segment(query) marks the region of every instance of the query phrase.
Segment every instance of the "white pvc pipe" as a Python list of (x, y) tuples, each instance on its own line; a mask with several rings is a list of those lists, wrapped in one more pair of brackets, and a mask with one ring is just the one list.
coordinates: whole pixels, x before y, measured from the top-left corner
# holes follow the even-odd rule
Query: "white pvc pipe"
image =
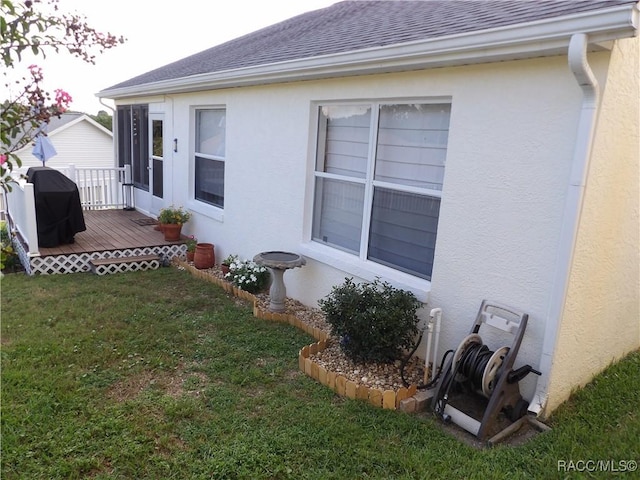
[[(425, 363), (425, 367), (423, 379), (424, 384), (428, 383), (428, 374), (431, 344), (432, 342), (433, 320), (433, 315), (431, 315), (427, 325), (427, 338), (426, 342)], [(433, 365), (432, 370), (435, 369), (435, 365)]]
[(579, 32), (571, 37), (568, 52), (568, 60), (569, 66), (583, 94), (581, 109), (573, 155), (570, 178), (566, 196), (552, 291), (546, 322), (541, 355), (538, 368), (542, 373), (537, 382), (535, 394), (529, 409), (536, 413), (543, 413), (548, 400), (548, 390), (551, 370), (560, 328), (560, 321), (563, 315), (576, 241), (578, 233), (583, 203), (584, 193), (589, 167), (594, 133), (598, 112), (599, 90), (598, 83), (587, 61), (588, 36)]
[[(428, 379), (427, 372), (430, 358), (432, 362), (431, 377), (432, 381), (436, 375), (438, 352), (438, 343), (439, 339), (442, 310), (441, 308), (435, 308), (430, 311), (429, 322), (427, 328), (428, 332), (425, 357), (425, 372), (423, 380), (425, 384), (428, 383)], [(434, 341), (434, 347), (433, 356), (431, 356), (431, 346), (433, 341)], [(433, 340), (434, 334), (434, 322), (435, 324), (435, 341)]]
[(434, 380), (437, 374), (436, 368), (438, 359), (438, 350), (440, 331), (441, 327), (442, 309), (437, 307), (436, 309), (432, 309), (431, 314), (435, 314), (436, 321), (435, 326), (435, 334), (434, 345), (433, 360), (432, 381)]
[(117, 116), (117, 110), (104, 102), (102, 97), (98, 97), (99, 102), (104, 106), (112, 111), (111, 118), (112, 123), (112, 127), (113, 141), (112, 148), (114, 160), (113, 167), (119, 167), (118, 150), (118, 145), (119, 137), (118, 139)]
[(481, 422), (473, 418), (461, 411), (447, 404), (444, 409), (444, 414), (449, 416), (451, 421), (476, 437), (481, 427)]

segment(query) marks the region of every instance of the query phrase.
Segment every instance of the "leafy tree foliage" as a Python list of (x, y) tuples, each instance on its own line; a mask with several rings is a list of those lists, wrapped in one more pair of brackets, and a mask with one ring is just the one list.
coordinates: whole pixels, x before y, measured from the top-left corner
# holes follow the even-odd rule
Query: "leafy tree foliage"
[[(36, 10), (36, 7), (44, 3), (40, 0), (27, 0), (23, 3), (18, 3), (8, 0), (1, 0), (2, 18), (0, 25), (0, 32), (3, 61), (7, 67), (13, 66), (16, 61), (21, 59), (21, 53), (30, 48), (34, 55), (46, 56), (46, 49), (50, 48), (57, 52), (63, 49), (89, 63), (95, 63), (94, 47), (100, 53), (125, 41), (123, 37), (118, 38), (109, 33), (102, 33), (87, 25), (85, 17), (77, 14), (69, 14), (63, 13), (51, 15), (47, 12)], [(59, 9), (57, 0), (48, 0), (47, 4), (57, 13)]]
[[(0, 0), (0, 49), (7, 77), (7, 70), (20, 64), (24, 52), (30, 50), (34, 55), (45, 57), (48, 51), (58, 52), (64, 51), (89, 63), (95, 63), (95, 55), (124, 42), (124, 38), (115, 36), (110, 33), (102, 33), (87, 25), (84, 15), (61, 13), (58, 7), (58, 0), (27, 0), (20, 2), (9, 0)], [(36, 65), (30, 65), (26, 76), (18, 83), (20, 92), (16, 98), (5, 100), (0, 106), (0, 183), (3, 188), (10, 189), (10, 173), (14, 168), (22, 166), (20, 160), (14, 153), (32, 141), (43, 126), (54, 116), (60, 116), (68, 107), (72, 100), (71, 96), (63, 90), (56, 90), (53, 94), (42, 89), (43, 71)]]
[(90, 115), (91, 118), (95, 121), (109, 130), (112, 131), (112, 116), (105, 111), (104, 110), (100, 110), (97, 115)]

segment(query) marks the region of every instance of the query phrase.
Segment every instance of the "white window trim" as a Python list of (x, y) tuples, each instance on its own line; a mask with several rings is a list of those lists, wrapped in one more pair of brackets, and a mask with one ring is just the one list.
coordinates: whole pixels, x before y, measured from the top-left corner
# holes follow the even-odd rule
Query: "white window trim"
[[(198, 200), (195, 196), (195, 172), (196, 142), (196, 112), (200, 110), (228, 110), (226, 105), (193, 105), (190, 107), (189, 144), (189, 169), (188, 178), (189, 186), (188, 190), (189, 194), (189, 200), (185, 203), (188, 209), (219, 222), (224, 222), (224, 209), (220, 207)], [(202, 157), (222, 161), (226, 164), (227, 158), (225, 151), (225, 158), (222, 159), (215, 156), (204, 154), (197, 154)]]
[[(391, 98), (343, 101), (316, 101), (311, 103), (310, 136), (308, 158), (307, 195), (306, 218), (304, 229), (304, 239), (299, 248), (303, 255), (366, 281), (373, 281), (378, 278), (388, 281), (398, 288), (412, 292), (418, 300), (424, 303), (428, 302), (431, 289), (431, 281), (395, 269), (366, 259), (366, 249), (361, 249), (359, 256), (312, 240), (312, 235), (314, 208), (314, 191), (317, 177), (333, 178), (342, 180), (344, 177), (324, 172), (316, 172), (319, 120), (318, 109), (323, 106), (340, 105), (362, 105), (366, 103), (375, 108), (385, 104), (427, 104), (452, 103), (452, 96), (442, 97), (414, 98)], [(395, 190), (424, 194), (441, 198), (442, 191), (394, 184), (389, 186)], [(370, 148), (374, 148), (378, 131), (370, 132)], [(367, 231), (362, 233), (367, 236), (371, 213), (368, 209), (363, 212), (366, 218)], [(386, 182), (371, 180), (371, 184), (377, 186), (386, 186)], [(356, 183), (367, 183), (367, 179), (353, 178), (349, 180)], [(369, 166), (367, 175), (373, 175), (373, 169)], [(369, 162), (375, 161), (373, 155), (369, 155)]]
[(220, 208), (195, 199), (193, 195), (192, 195), (190, 200), (186, 203), (186, 207), (190, 210), (194, 212), (198, 213), (216, 221), (220, 222), (224, 222), (224, 210)]
[(313, 241), (303, 242), (299, 247), (300, 253), (307, 257), (345, 272), (349, 275), (373, 282), (378, 277), (393, 284), (397, 288), (412, 292), (421, 303), (428, 303), (432, 282), (368, 260), (361, 261), (360, 257)]

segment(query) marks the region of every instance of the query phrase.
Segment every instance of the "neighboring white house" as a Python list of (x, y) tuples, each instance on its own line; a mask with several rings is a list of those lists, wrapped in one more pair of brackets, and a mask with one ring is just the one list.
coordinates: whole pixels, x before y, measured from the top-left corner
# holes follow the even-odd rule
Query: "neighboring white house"
[(484, 297), (528, 312), (529, 322), (516, 365), (530, 364), (543, 375), (526, 377), (521, 386), (531, 410), (545, 416), (611, 362), (640, 347), (639, 272), (640, 55), (637, 1), (627, 0), (578, 2), (348, 1), (305, 14), (226, 43), (103, 90), (99, 96), (117, 100), (119, 162), (133, 164), (137, 207), (154, 215), (164, 205), (185, 205), (193, 214), (186, 231), (215, 244), (217, 258), (234, 253), (250, 258), (260, 251), (283, 250), (305, 254), (308, 265), (285, 274), (288, 295), (312, 306), (347, 276), (369, 281), (377, 277), (414, 292), (429, 307), (443, 308), (441, 347), (454, 349), (468, 333)]
[[(60, 118), (52, 117), (45, 130), (57, 153), (58, 154), (46, 161), (46, 166), (59, 169), (66, 168), (69, 164), (73, 164), (78, 168), (112, 168), (116, 165), (114, 152), (113, 133), (85, 114), (73, 112), (63, 113)], [(42, 162), (36, 157), (32, 155), (33, 144), (30, 144), (15, 152), (22, 161), (22, 170), (31, 166), (42, 166)]]

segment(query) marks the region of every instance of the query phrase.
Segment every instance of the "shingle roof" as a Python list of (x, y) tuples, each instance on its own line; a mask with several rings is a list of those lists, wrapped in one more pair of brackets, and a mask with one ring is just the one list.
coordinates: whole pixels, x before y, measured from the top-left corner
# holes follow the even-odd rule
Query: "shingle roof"
[[(112, 134), (108, 130), (97, 124), (86, 114), (81, 112), (68, 111), (63, 113), (60, 117), (54, 116), (50, 118), (49, 123), (42, 126), (42, 130), (47, 136), (55, 135), (62, 127), (83, 117), (87, 118), (84, 120), (97, 125), (107, 134)], [(9, 150), (13, 150), (20, 139), (22, 139), (25, 135), (29, 138), (35, 137), (38, 133), (39, 129), (31, 127), (31, 125), (27, 125), (27, 129), (21, 129), (12, 140)], [(30, 142), (25, 147), (24, 145), (18, 150), (22, 150), (30, 145)]]
[(326, 8), (305, 13), (182, 59), (115, 85), (106, 90), (134, 86), (203, 74), (351, 51), (447, 36), (552, 18), (622, 5), (634, 5), (638, 0), (395, 0), (356, 0), (340, 2)]
[(55, 131), (68, 123), (69, 123), (84, 115), (86, 115), (81, 112), (65, 112), (59, 117), (53, 116), (50, 120), (48, 124), (45, 129), (46, 133), (51, 133)]

